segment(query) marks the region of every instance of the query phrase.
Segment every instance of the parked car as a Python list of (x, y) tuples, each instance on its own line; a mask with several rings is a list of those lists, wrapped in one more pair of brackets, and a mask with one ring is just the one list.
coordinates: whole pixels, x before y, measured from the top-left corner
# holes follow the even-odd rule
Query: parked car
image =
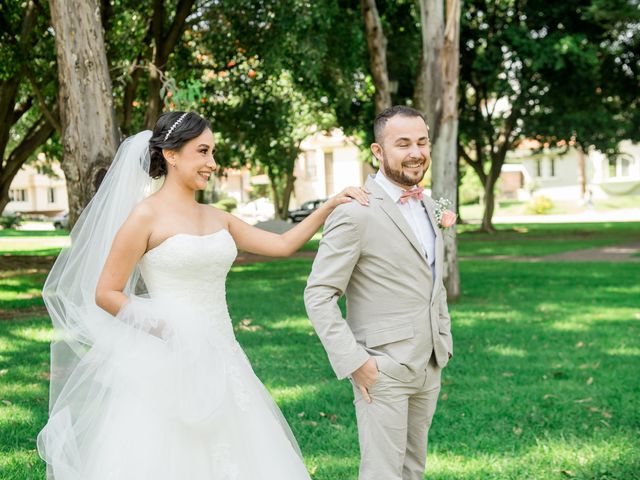
[(327, 199), (317, 199), (309, 201), (303, 203), (299, 209), (293, 210), (289, 212), (289, 217), (294, 223), (301, 221), (312, 213), (324, 203)]
[(67, 229), (69, 225), (69, 212), (65, 212), (53, 218), (53, 224), (54, 228), (58, 230)]

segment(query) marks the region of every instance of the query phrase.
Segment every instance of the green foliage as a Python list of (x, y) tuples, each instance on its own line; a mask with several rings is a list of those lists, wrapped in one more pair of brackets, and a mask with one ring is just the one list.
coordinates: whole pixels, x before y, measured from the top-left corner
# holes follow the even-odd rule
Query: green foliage
[(528, 210), (532, 213), (540, 215), (549, 213), (552, 209), (554, 205), (551, 199), (543, 195), (535, 195), (528, 205)]
[(459, 188), (459, 201), (461, 205), (465, 205), (479, 203), (484, 193), (484, 189), (478, 177), (471, 168), (467, 167), (464, 171), (464, 173), (461, 178)]
[(224, 198), (215, 203), (214, 206), (215, 207), (219, 209), (223, 210), (227, 212), (231, 212), (237, 208), (237, 202), (235, 198), (228, 197), (230, 198)]
[(21, 217), (16, 214), (8, 214), (0, 217), (0, 226), (4, 229), (13, 229), (21, 225)]

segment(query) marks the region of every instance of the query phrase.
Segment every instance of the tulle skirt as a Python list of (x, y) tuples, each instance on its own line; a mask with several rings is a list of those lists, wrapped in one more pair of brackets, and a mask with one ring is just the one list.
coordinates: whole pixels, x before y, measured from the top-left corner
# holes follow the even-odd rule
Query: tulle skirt
[(245, 355), (235, 340), (226, 309), (213, 315), (209, 312), (198, 311), (191, 306), (148, 299), (135, 298), (124, 307), (117, 317), (94, 322), (95, 342), (82, 357), (52, 408), (49, 421), (38, 437), (38, 451), (48, 465), (48, 478), (58, 480), (261, 480), (306, 480), (310, 478), (304, 466), (296, 443), (283, 417), (252, 369)]

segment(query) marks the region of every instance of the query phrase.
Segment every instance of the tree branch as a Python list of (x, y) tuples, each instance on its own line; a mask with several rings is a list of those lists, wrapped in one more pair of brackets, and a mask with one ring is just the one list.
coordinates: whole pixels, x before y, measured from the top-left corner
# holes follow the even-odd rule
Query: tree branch
[(61, 127), (59, 119), (55, 118), (51, 111), (47, 106), (43, 95), (37, 84), (37, 83), (32, 73), (28, 68), (23, 68), (24, 72), (27, 77), (36, 97), (38, 101), (38, 105), (44, 115), (49, 123), (53, 126), (55, 130), (59, 133), (61, 132)]
[(26, 101), (19, 105), (15, 106), (11, 120), (11, 126), (18, 122), (23, 115), (32, 107), (33, 103), (33, 97), (29, 96)]
[(31, 127), (21, 142), (16, 146), (8, 157), (0, 172), (0, 183), (3, 184), (13, 179), (22, 166), (33, 152), (49, 138), (54, 133), (54, 127), (46, 121), (44, 121), (44, 116), (41, 116)]
[[(176, 8), (176, 12), (172, 23), (167, 34), (163, 39), (161, 46), (158, 46), (161, 51), (163, 61), (166, 62), (170, 53), (174, 48), (179, 38), (187, 17), (190, 13), (195, 2), (195, 0), (180, 0)], [(163, 65), (156, 65), (160, 68), (164, 66), (164, 62)]]

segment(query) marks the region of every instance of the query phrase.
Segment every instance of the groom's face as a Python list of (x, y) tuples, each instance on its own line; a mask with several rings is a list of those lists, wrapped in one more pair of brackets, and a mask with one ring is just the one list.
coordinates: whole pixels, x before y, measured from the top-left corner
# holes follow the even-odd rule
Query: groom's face
[(394, 183), (403, 188), (409, 188), (421, 182), (431, 163), (428, 129), (423, 119), (419, 117), (412, 117), (397, 115), (388, 120), (384, 128), (382, 142), (371, 144), (372, 151), (380, 163), (380, 167), (387, 178)]

